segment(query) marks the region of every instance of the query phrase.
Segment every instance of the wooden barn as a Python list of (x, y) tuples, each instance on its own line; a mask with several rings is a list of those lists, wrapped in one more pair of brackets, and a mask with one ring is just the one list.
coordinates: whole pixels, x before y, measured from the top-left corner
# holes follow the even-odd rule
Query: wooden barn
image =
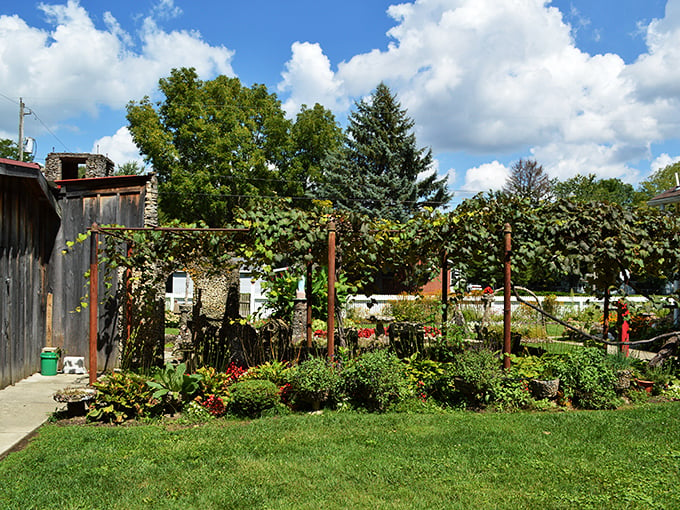
[[(68, 241), (73, 241), (93, 224), (115, 224), (133, 227), (157, 226), (156, 178), (152, 175), (136, 176), (112, 176), (113, 162), (104, 156), (90, 154), (54, 153), (47, 156), (44, 176), (37, 164), (0, 160), (0, 303), (0, 389), (40, 370), (40, 352), (44, 346), (60, 347), (65, 355), (85, 357), (87, 367), (89, 347), (89, 323), (87, 310), (77, 311), (88, 292), (85, 274), (89, 269), (90, 243), (80, 243), (64, 254)], [(99, 294), (102, 298), (98, 313), (98, 371), (117, 367), (118, 355), (120, 304), (116, 295), (105, 288), (105, 282), (100, 278)], [(114, 276), (113, 289), (118, 284)]]
[[(113, 169), (113, 163), (103, 155), (55, 153), (48, 155), (46, 162), (46, 174), (57, 186), (56, 199), (62, 211), (62, 223), (54, 244), (53, 259), (49, 273), (49, 288), (53, 296), (53, 316), (51, 345), (60, 347), (67, 355), (84, 356), (87, 362), (89, 347), (89, 318), (87, 310), (76, 311), (88, 293), (87, 281), (84, 275), (89, 269), (90, 259), (90, 242), (79, 244), (64, 255), (67, 242), (75, 240), (80, 233), (85, 233), (94, 222), (100, 225), (113, 224), (131, 227), (157, 226), (156, 189), (156, 180), (153, 175), (131, 176), (108, 176)], [(100, 277), (99, 292), (98, 371), (110, 369), (117, 367), (121, 308), (118, 296), (111, 290), (105, 289), (105, 282)], [(77, 167), (85, 168), (85, 177), (78, 178)], [(115, 290), (118, 286), (117, 274), (111, 282)]]
[(38, 371), (40, 367), (40, 354), (43, 347), (47, 345), (49, 309), (48, 304), (48, 275), (54, 243), (60, 226), (60, 208), (51, 191), (48, 183), (37, 164), (0, 159), (0, 388), (10, 385)]

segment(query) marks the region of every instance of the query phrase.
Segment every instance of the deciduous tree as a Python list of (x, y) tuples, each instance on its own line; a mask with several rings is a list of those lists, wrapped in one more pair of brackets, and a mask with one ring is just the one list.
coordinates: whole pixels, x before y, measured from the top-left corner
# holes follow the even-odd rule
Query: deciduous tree
[(550, 180), (548, 176), (544, 171), (542, 165), (540, 165), (534, 160), (529, 159), (527, 160), (521, 159), (511, 167), (511, 172), (506, 181), (503, 191), (508, 194), (515, 195), (519, 198), (529, 200), (533, 202), (544, 200), (550, 197)]

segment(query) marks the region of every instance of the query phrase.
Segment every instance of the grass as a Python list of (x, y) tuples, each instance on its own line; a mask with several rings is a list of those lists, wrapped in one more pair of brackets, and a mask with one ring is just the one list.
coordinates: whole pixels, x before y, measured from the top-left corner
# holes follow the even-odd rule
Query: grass
[(217, 420), (201, 426), (179, 427), (176, 422), (117, 427), (46, 425), (24, 451), (13, 453), (0, 463), (0, 509), (54, 508), (67, 509), (109, 508), (114, 509), (161, 508), (338, 509), (351, 508), (390, 509), (413, 508), (546, 508), (680, 508), (680, 426), (677, 419), (680, 402), (635, 407), (618, 411), (497, 414), (454, 413), (425, 415), (329, 413), (243, 421)]

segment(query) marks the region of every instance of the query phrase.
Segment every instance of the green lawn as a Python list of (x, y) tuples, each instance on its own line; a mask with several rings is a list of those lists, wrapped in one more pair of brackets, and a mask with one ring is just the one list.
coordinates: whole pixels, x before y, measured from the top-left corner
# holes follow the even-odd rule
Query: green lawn
[(593, 508), (680, 509), (680, 401), (612, 411), (498, 414), (457, 412), (452, 414), (430, 415), (328, 413), (321, 415), (297, 415), (248, 421), (217, 420), (205, 425), (181, 427), (174, 423), (128, 426), (124, 427), (46, 425), (24, 451), (13, 453), (0, 463), (0, 508), (121, 509), (149, 508), (206, 509), (357, 509), (507, 508), (512, 509)]

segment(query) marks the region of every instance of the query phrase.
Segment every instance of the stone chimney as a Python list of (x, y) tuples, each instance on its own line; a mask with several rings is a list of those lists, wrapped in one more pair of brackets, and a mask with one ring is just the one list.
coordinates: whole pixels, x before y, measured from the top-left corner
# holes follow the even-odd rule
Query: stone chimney
[(98, 154), (76, 153), (51, 153), (47, 155), (44, 172), (47, 179), (51, 181), (74, 179), (79, 179), (79, 166), (85, 165), (85, 178), (102, 177), (112, 176), (115, 170), (115, 166), (114, 162), (104, 155)]

